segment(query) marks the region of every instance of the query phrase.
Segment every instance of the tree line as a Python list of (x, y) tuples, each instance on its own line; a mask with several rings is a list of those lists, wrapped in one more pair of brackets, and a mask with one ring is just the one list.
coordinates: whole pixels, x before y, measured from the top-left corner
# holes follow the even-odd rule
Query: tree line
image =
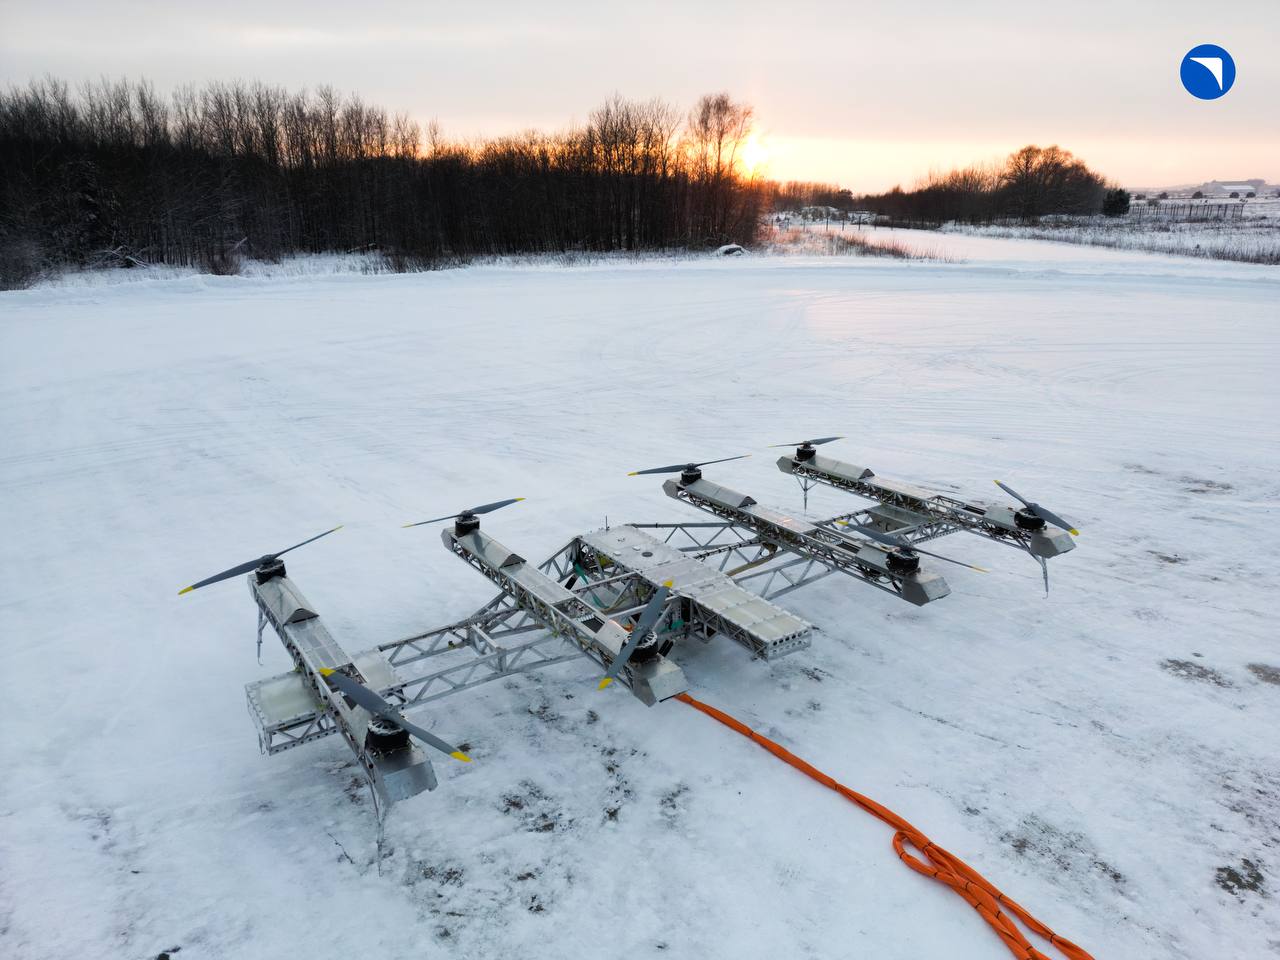
[(1000, 164), (978, 165), (930, 175), (909, 192), (897, 187), (886, 193), (860, 197), (858, 203), (868, 209), (898, 221), (935, 224), (951, 221), (976, 223), (1002, 219), (1034, 220), (1050, 214), (1094, 214), (1102, 211), (1108, 188), (1107, 181), (1066, 150), (1056, 146), (1045, 147), (1029, 145), (1014, 152)]
[(377, 250), (402, 267), (414, 268), (490, 254), (659, 249), (753, 242), (772, 188), (752, 178), (742, 164), (742, 149), (752, 125), (752, 109), (722, 93), (705, 96), (686, 114), (664, 101), (611, 98), (580, 125), (553, 134), (537, 131), (464, 143), (445, 139), (434, 123), (426, 127), (328, 87), (298, 93), (260, 83), (213, 83), (160, 96), (149, 82), (104, 81), (72, 91), (65, 82), (50, 78), (0, 93), (0, 286), (20, 286), (47, 269), (109, 263), (198, 265), (215, 272), (232, 272), (242, 255), (271, 260), (292, 253)]
[(771, 184), (772, 208), (776, 211), (795, 211), (810, 207), (828, 207), (847, 213), (856, 208), (855, 199), (850, 190), (833, 184), (818, 182), (795, 181)]

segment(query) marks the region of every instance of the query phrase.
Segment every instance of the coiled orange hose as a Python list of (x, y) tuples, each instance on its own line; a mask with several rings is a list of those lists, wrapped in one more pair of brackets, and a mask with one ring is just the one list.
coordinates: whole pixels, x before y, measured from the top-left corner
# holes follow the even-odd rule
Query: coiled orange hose
[[(1011, 917), (1016, 917), (1032, 931), (1048, 941), (1070, 960), (1093, 960), (1091, 954), (1072, 942), (1060, 937), (1021, 906), (1004, 895), (976, 871), (954, 855), (935, 844), (906, 820), (869, 798), (841, 784), (785, 749), (724, 712), (699, 701), (685, 692), (675, 698), (711, 717), (753, 741), (807, 776), (839, 794), (895, 829), (893, 846), (901, 860), (914, 870), (947, 885), (968, 902), (994, 930), (1018, 960), (1052, 960), (1033, 946)], [(908, 849), (908, 845), (927, 858), (928, 863), (916, 857)]]

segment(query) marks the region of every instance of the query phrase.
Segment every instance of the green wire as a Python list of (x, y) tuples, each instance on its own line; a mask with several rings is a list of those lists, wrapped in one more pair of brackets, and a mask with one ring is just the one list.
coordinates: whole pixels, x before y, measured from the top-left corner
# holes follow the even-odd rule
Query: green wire
[[(665, 634), (677, 631), (683, 629), (685, 625), (683, 619), (675, 619), (668, 629), (658, 632), (661, 634)], [(591, 579), (585, 570), (579, 564), (575, 562), (573, 568), (580, 578), (585, 582), (591, 582)], [(600, 609), (604, 609), (605, 605), (597, 598), (590, 588), (586, 592), (594, 604)]]
[[(585, 570), (576, 562), (573, 565), (574, 570), (584, 582), (590, 583), (591, 579)], [(601, 603), (592, 590), (588, 589), (586, 592), (592, 601), (598, 608), (604, 610), (605, 604)]]

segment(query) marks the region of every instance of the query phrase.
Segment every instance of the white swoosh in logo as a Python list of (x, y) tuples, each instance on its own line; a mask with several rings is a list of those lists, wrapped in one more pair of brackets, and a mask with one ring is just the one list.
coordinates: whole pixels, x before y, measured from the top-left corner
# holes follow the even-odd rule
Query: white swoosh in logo
[(1223, 62), (1222, 58), (1216, 57), (1190, 57), (1189, 59), (1205, 67), (1212, 75), (1215, 79), (1220, 90), (1223, 89), (1223, 81), (1222, 77), (1223, 67)]

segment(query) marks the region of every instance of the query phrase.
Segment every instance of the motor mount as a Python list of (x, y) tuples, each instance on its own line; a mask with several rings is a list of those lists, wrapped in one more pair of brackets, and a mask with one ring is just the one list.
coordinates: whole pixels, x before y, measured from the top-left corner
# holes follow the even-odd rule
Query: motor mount
[(630, 662), (646, 662), (668, 654), (674, 646), (675, 637), (671, 634), (658, 635), (652, 634), (637, 645), (630, 658)]
[(899, 550), (893, 550), (887, 554), (887, 566), (894, 573), (906, 576), (918, 572), (920, 565), (919, 555), (913, 552), (906, 552)]
[(802, 463), (813, 459), (816, 454), (816, 449), (812, 443), (807, 442), (796, 448), (794, 460)]
[(682, 486), (688, 486), (702, 479), (703, 475), (699, 467), (693, 464), (689, 464), (682, 471), (680, 475), (680, 481)]
[(287, 576), (284, 562), (277, 557), (269, 557), (254, 570), (257, 583), (262, 584), (274, 579)]
[(475, 513), (465, 512), (457, 516), (455, 524), (455, 534), (460, 537), (474, 532), (480, 528), (480, 522), (479, 518)]
[(365, 747), (371, 754), (381, 755), (405, 748), (409, 745), (409, 733), (398, 725), (378, 716), (372, 716), (367, 729)]
[(1046, 525), (1046, 521), (1042, 518), (1034, 513), (1028, 508), (1023, 508), (1018, 510), (1014, 514), (1014, 523), (1020, 529), (1032, 532), (1042, 530)]

